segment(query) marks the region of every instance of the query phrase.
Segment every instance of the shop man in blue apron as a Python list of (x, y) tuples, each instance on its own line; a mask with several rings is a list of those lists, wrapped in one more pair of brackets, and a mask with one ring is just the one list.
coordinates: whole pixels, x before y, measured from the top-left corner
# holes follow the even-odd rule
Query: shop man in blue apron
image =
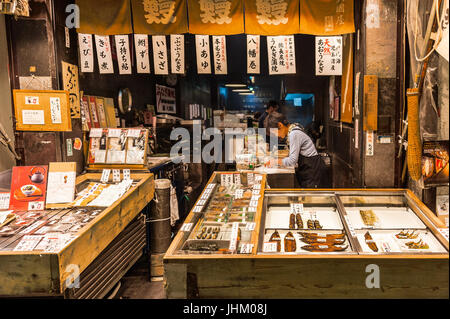
[(283, 159), (271, 160), (269, 165), (273, 166), (274, 164), (291, 167), (297, 165), (295, 172), (300, 187), (305, 188), (320, 188), (323, 184), (323, 177), (325, 169), (325, 164), (316, 149), (312, 140), (305, 132), (299, 124), (290, 124), (283, 114), (274, 112), (270, 115), (267, 121), (268, 125), (268, 129), (274, 128), (279, 138), (283, 138), (288, 137), (287, 141), (289, 146), (289, 157)]

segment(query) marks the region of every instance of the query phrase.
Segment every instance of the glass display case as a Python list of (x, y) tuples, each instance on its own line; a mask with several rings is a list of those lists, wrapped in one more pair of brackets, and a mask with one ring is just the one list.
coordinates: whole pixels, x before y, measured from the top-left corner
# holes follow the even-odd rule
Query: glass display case
[[(307, 193), (300, 191), (282, 191), (272, 190), (266, 192), (258, 248), (258, 254), (309, 254), (313, 253), (368, 254), (446, 254), (448, 248), (435, 236), (439, 236), (429, 220), (412, 201), (403, 193), (396, 194), (387, 192), (367, 192), (363, 195), (359, 192), (340, 191)], [(432, 227), (433, 231), (426, 223)]]
[(215, 172), (211, 178), (192, 210), (181, 230), (183, 238), (174, 250), (174, 254), (248, 254), (253, 252), (256, 235), (255, 229), (259, 219), (260, 210), (262, 206), (265, 181), (265, 175), (246, 172)]

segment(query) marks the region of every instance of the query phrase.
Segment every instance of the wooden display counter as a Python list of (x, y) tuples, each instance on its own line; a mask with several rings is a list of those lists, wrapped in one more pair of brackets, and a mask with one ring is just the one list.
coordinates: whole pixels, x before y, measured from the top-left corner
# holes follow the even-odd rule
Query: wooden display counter
[[(277, 190), (265, 190), (263, 207), (258, 213), (257, 219), (261, 220), (260, 226), (256, 229), (258, 240), (252, 242), (257, 249), (249, 253), (221, 255), (212, 253), (194, 254), (181, 250), (186, 234), (178, 234), (164, 258), (165, 274), (165, 287), (168, 298), (449, 298), (449, 244), (445, 234), (443, 223), (409, 190), (397, 189), (372, 190), (364, 189), (340, 190), (309, 190), (289, 189)], [(300, 199), (305, 207), (304, 215), (309, 216), (308, 205), (315, 205), (321, 210), (329, 204), (319, 206), (325, 196), (329, 199), (335, 213), (343, 221), (349, 221), (350, 211), (360, 206), (368, 207), (378, 214), (376, 205), (381, 206), (380, 198), (387, 203), (388, 211), (399, 211), (418, 216), (417, 221), (404, 219), (405, 226), (415, 222), (420, 224), (418, 232), (432, 236), (436, 248), (430, 244), (431, 251), (397, 252), (384, 250), (378, 241), (379, 249), (377, 253), (369, 251), (358, 238), (360, 233), (370, 232), (373, 236), (390, 230), (386, 229), (378, 230), (374, 228), (358, 230), (355, 223), (343, 222), (341, 232), (346, 234), (348, 250), (341, 252), (310, 252), (299, 249), (298, 240), (296, 252), (264, 252), (267, 237), (276, 228), (282, 234), (282, 225), (272, 217), (267, 218), (270, 207)], [(396, 228), (392, 233), (399, 233), (403, 228)], [(323, 227), (327, 229), (326, 220), (321, 220)], [(271, 222), (278, 222), (277, 226), (269, 226)], [(191, 213), (187, 220), (191, 220), (195, 213)], [(423, 237), (428, 241), (429, 237)]]
[[(42, 296), (48, 296), (61, 297), (65, 293), (67, 286), (93, 262), (138, 215), (145, 206), (154, 198), (154, 187), (153, 174), (145, 173), (131, 173), (131, 178), (135, 184), (117, 201), (110, 207), (99, 209), (99, 213), (77, 231), (74, 238), (60, 250), (55, 252), (31, 251), (13, 251), (13, 248), (24, 235), (32, 234), (45, 225), (58, 225), (62, 216), (67, 213), (69, 209), (46, 211), (44, 215), (34, 221), (35, 229), (24, 234), (22, 228), (11, 237), (0, 237), (0, 296), (22, 297), (27, 296), (37, 297)], [(88, 173), (77, 178), (77, 192), (81, 190), (91, 181), (99, 182), (101, 173)], [(26, 228), (33, 229), (33, 223)]]

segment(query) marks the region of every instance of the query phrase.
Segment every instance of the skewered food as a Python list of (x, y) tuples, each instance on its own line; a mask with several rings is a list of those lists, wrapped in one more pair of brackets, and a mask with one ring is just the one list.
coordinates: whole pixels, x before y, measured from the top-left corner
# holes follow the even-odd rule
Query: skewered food
[(277, 252), (280, 252), (281, 250), (281, 238), (278, 232), (278, 231), (275, 230), (275, 231), (271, 236), (269, 240), (269, 242), (276, 242), (277, 244)]
[(394, 236), (399, 239), (415, 239), (420, 235), (413, 230), (410, 234), (408, 231), (402, 231)]
[(378, 252), (378, 248), (372, 237), (369, 232), (366, 232), (364, 236), (365, 237), (365, 241), (368, 246), (372, 251), (377, 252)]
[(319, 221), (317, 219), (315, 220), (314, 221), (314, 228), (317, 229), (321, 229), (323, 228)]
[(296, 242), (292, 232), (288, 232), (285, 236), (284, 240), (284, 244), (285, 252), (295, 252), (296, 250)]
[(297, 213), (295, 218), (296, 220), (296, 224), (298, 229), (302, 229), (303, 227), (303, 221), (300, 214), (298, 213)]
[(422, 239), (420, 239), (417, 243), (412, 241), (411, 242), (407, 242), (406, 245), (409, 249), (429, 249), (429, 245), (422, 241)]
[(307, 225), (308, 229), (315, 229), (314, 225), (314, 221), (310, 219), (307, 221)]
[(289, 229), (295, 229), (296, 218), (294, 213), (292, 213), (290, 214), (289, 223)]
[(376, 226), (374, 225), (378, 222), (378, 218), (376, 215), (373, 211), (374, 210), (360, 210), (360, 215), (363, 221), (366, 226)]
[(312, 244), (314, 245), (310, 245), (302, 246), (301, 248), (308, 251), (313, 252), (338, 252), (343, 251), (347, 249), (348, 245), (344, 247), (342, 246), (331, 245), (323, 244)]

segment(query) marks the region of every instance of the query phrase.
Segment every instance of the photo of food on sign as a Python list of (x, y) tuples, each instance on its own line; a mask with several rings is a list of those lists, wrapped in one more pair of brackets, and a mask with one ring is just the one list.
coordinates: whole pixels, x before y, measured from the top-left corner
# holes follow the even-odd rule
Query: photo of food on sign
[(13, 167), (12, 176), (10, 200), (10, 209), (19, 210), (42, 210), (44, 207), (47, 182), (47, 166), (25, 166), (21, 167)]
[(422, 174), (424, 181), (425, 185), (444, 185), (449, 183), (449, 141), (427, 141), (423, 144), (422, 167)]

